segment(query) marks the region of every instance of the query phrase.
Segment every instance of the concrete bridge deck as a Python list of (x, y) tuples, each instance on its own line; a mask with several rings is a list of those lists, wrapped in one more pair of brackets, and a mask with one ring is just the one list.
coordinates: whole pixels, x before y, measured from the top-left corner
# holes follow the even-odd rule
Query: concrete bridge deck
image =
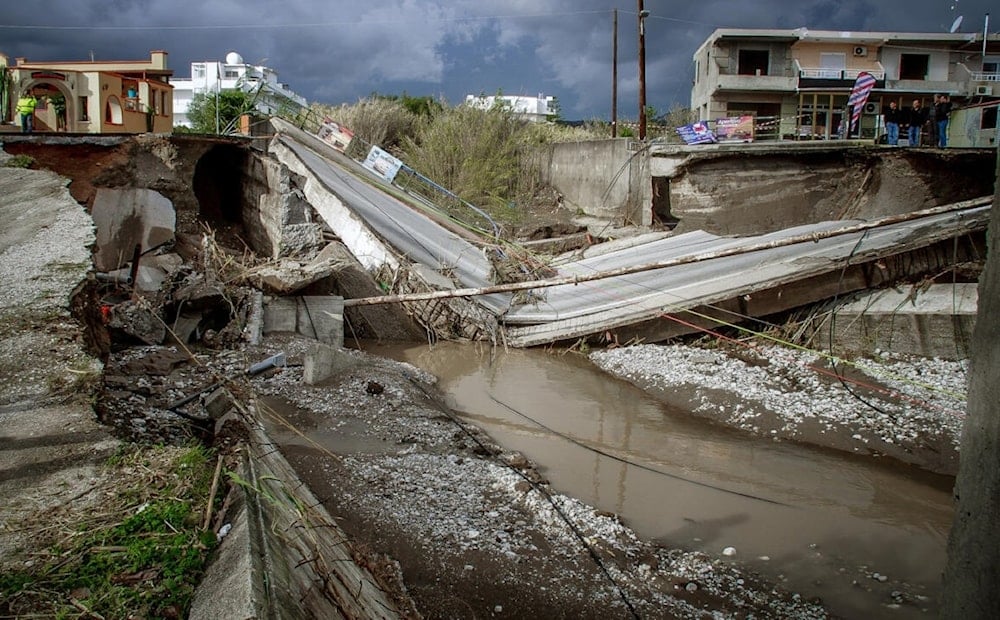
[[(771, 314), (942, 266), (947, 257), (924, 254), (922, 260), (905, 260), (907, 268), (872, 273), (871, 263), (931, 248), (943, 241), (985, 231), (989, 216), (989, 198), (971, 200), (903, 215), (890, 215), (867, 222), (857, 219), (825, 221), (752, 236), (732, 238), (700, 231), (661, 237), (593, 257), (563, 256), (551, 280), (497, 286), (494, 272), (481, 247), (438, 224), (397, 197), (398, 192), (312, 136), (281, 122), (271, 151), (298, 174), (309, 178), (307, 196), (326, 221), (370, 270), (386, 263), (400, 268), (418, 262), (451, 280), (439, 289), (449, 290), (362, 302), (417, 302), (450, 297), (471, 298), (502, 326), (505, 342), (514, 346), (529, 346), (594, 337), (624, 339), (639, 337), (652, 342), (687, 331), (666, 318), (683, 311), (714, 314), (720, 311), (746, 316)], [(512, 296), (514, 290), (526, 291), (526, 295)]]

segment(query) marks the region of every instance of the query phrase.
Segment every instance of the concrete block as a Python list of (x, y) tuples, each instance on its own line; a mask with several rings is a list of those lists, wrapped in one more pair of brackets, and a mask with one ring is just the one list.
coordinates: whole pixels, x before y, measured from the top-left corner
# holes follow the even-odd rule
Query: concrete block
[(144, 251), (174, 239), (176, 216), (172, 202), (160, 193), (149, 189), (117, 189), (99, 188), (95, 195), (92, 214), (97, 233), (94, 261), (98, 271), (109, 271), (119, 268), (132, 259), (135, 246), (139, 244)]
[[(835, 331), (835, 346), (842, 349), (869, 352), (879, 349), (899, 353), (951, 359), (968, 358), (977, 309), (977, 284), (937, 284), (915, 294), (909, 288), (902, 290), (888, 289), (877, 291), (856, 301), (841, 306), (836, 312)], [(828, 325), (822, 342), (828, 342), (829, 329)]]
[(305, 296), (292, 298), (276, 298), (266, 302), (264, 309), (264, 334), (279, 332), (293, 332), (338, 347), (343, 346), (343, 298), (335, 296)]
[(264, 309), (263, 332), (265, 334), (279, 332), (293, 333), (296, 331), (297, 319), (297, 303), (295, 298), (273, 298), (264, 301)]
[(321, 342), (342, 348), (344, 339), (343, 328), (343, 319), (344, 305), (342, 297), (332, 296), (305, 296), (300, 298), (297, 317), (298, 321), (298, 333), (308, 337), (312, 337)]
[(313, 343), (305, 355), (303, 380), (308, 385), (315, 385), (355, 365), (357, 359), (345, 351), (344, 348), (322, 343)]
[(204, 401), (204, 406), (210, 417), (216, 421), (223, 417), (226, 413), (233, 409), (234, 404), (231, 396), (228, 390), (224, 388), (218, 388), (209, 394)]

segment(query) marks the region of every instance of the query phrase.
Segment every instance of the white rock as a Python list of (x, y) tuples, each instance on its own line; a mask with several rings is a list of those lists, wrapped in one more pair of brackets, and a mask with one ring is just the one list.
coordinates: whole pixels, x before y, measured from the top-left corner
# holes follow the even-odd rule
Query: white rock
[(737, 552), (735, 548), (730, 546), (723, 549), (722, 553), (726, 556), (734, 556)]

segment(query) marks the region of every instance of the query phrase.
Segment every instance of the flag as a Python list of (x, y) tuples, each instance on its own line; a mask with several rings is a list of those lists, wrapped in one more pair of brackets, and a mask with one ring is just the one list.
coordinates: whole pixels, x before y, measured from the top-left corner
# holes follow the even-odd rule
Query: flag
[(862, 111), (871, 91), (876, 83), (876, 79), (869, 72), (860, 72), (853, 87), (847, 105), (852, 106), (851, 121), (848, 133), (854, 130), (857, 125), (861, 115)]

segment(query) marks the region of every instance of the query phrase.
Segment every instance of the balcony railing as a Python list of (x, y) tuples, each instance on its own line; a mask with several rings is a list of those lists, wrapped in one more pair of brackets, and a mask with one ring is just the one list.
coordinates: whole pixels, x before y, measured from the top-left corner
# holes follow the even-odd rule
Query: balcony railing
[(1000, 73), (990, 72), (971, 72), (971, 80), (978, 82), (1000, 82)]
[(885, 80), (885, 71), (873, 69), (841, 69), (819, 68), (800, 68), (799, 73), (799, 78), (812, 79), (829, 79), (855, 81), (861, 72), (866, 72), (870, 74), (877, 80)]

